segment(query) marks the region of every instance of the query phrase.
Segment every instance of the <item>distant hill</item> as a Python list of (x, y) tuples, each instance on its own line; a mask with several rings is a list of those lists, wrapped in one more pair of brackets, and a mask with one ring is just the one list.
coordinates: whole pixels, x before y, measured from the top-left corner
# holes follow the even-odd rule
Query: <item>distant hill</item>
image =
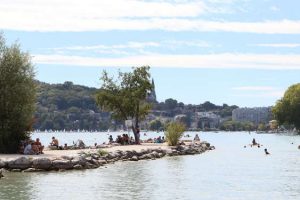
[[(37, 109), (35, 115), (35, 122), (33, 128), (40, 131), (49, 130), (87, 130), (91, 131), (95, 130), (99, 131), (100, 130), (117, 129), (122, 127), (122, 122), (118, 122), (110, 119), (110, 113), (101, 111), (96, 105), (95, 96), (98, 89), (79, 85), (75, 85), (71, 82), (66, 82), (62, 84), (50, 84), (42, 82), (37, 82), (38, 86), (37, 103)], [(190, 104), (186, 105), (171, 98), (161, 102), (154, 101), (151, 113), (150, 114), (151, 116), (145, 124), (156, 118), (167, 118), (169, 119), (181, 114), (185, 114), (192, 123), (194, 112), (212, 112), (218, 115), (222, 118), (231, 118), (233, 108), (234, 110), (238, 106), (230, 106), (226, 104), (219, 106), (209, 102), (208, 101), (198, 105), (192, 105)]]
[(49, 84), (41, 82), (38, 82), (37, 109), (35, 116), (35, 120), (34, 129), (45, 130), (75, 130), (79, 129), (92, 130), (107, 130), (110, 124), (109, 120), (109, 113), (105, 112), (101, 112), (97, 106), (95, 100), (95, 94), (98, 89), (77, 85), (75, 85), (71, 82), (66, 82), (62, 84)]

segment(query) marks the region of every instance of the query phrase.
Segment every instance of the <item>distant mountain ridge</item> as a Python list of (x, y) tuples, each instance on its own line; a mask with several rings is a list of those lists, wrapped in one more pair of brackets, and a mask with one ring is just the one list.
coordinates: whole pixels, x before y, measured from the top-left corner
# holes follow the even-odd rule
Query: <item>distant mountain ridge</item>
[[(96, 93), (98, 89), (91, 87), (76, 85), (68, 81), (62, 84), (50, 84), (37, 81), (38, 88), (37, 99), (37, 109), (35, 115), (35, 122), (33, 127), (34, 129), (43, 131), (48, 130), (83, 130), (96, 131), (121, 128), (124, 122), (119, 122), (110, 119), (110, 113), (102, 111), (97, 107), (95, 97)], [(192, 105), (190, 104), (186, 105), (174, 99), (169, 98), (163, 102), (152, 101), (153, 105), (150, 115), (152, 120), (156, 118), (165, 118), (172, 119), (177, 115), (184, 114), (191, 117), (196, 112), (204, 112), (211, 111), (221, 116), (222, 118), (231, 117), (231, 113), (233, 109), (237, 108), (237, 106), (228, 106), (226, 103), (220, 106), (207, 102), (197, 105)], [(146, 124), (151, 121), (147, 121), (143, 124)], [(153, 92), (155, 98), (156, 98), (154, 90)]]

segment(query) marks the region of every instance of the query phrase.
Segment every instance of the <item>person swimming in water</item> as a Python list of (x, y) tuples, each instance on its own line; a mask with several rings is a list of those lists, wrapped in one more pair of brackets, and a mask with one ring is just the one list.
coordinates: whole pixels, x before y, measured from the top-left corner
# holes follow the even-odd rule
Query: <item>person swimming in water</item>
[(266, 155), (267, 155), (271, 154), (266, 150), (268, 149), (264, 149)]

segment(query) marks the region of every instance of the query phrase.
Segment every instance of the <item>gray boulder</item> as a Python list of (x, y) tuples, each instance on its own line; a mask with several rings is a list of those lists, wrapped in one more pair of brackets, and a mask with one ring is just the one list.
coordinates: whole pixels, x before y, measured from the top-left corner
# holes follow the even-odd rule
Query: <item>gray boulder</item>
[(0, 169), (3, 168), (7, 167), (6, 166), (6, 162), (0, 159)]
[(27, 157), (20, 157), (14, 160), (12, 160), (7, 163), (8, 167), (8, 168), (13, 169), (19, 169), (23, 170), (31, 167), (32, 163), (32, 160)]
[(52, 160), (52, 165), (54, 169), (72, 169), (73, 167), (73, 165), (70, 160), (54, 160), (53, 162)]
[(131, 161), (138, 161), (138, 157), (137, 156), (133, 156), (130, 160)]
[(51, 168), (52, 164), (51, 160), (48, 158), (37, 158), (33, 160), (33, 164), (32, 164), (34, 168), (38, 169), (42, 169), (46, 170)]

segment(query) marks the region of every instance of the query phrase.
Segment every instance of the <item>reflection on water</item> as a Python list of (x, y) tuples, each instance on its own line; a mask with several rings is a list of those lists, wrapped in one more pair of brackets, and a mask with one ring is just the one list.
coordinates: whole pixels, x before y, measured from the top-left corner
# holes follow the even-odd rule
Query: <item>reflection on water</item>
[[(57, 199), (110, 199), (114, 200), (121, 199), (149, 199), (153, 200), (170, 199), (190, 200), (197, 199), (247, 199), (251, 200), (276, 199), (300, 199), (300, 151), (296, 148), (300, 141), (300, 136), (259, 135), (240, 133), (201, 133), (201, 138), (210, 142), (216, 146), (216, 150), (199, 155), (178, 157), (170, 157), (152, 161), (126, 162), (121, 162), (102, 168), (92, 170), (42, 173), (6, 173), (5, 179), (0, 179), (0, 199)], [(253, 137), (264, 146), (260, 148), (243, 147), (250, 143)], [(264, 155), (263, 148), (269, 148), (270, 156)]]

